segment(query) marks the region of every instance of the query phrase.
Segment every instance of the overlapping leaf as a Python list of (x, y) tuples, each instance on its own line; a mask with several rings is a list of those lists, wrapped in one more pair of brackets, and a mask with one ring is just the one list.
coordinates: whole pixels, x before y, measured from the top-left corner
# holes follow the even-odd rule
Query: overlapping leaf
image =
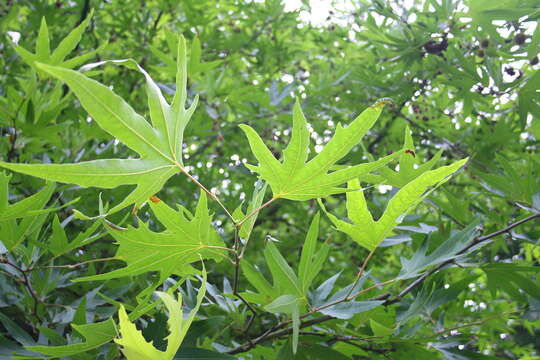
[(158, 232), (151, 231), (144, 222), (137, 228), (130, 227), (124, 231), (114, 227), (110, 228), (110, 233), (117, 241), (119, 245), (116, 258), (126, 262), (127, 266), (108, 273), (80, 278), (78, 281), (85, 281), (104, 280), (126, 276), (138, 275), (150, 271), (159, 271), (161, 282), (172, 274), (184, 275), (193, 273), (194, 269), (188, 264), (204, 259), (213, 259), (220, 262), (224, 255), (224, 244), (211, 223), (211, 216), (208, 211), (206, 194), (202, 191), (196, 210), (193, 216), (183, 207), (178, 210), (174, 210), (156, 198), (149, 203), (152, 210), (160, 222), (166, 227), (166, 231)]
[(429, 193), (428, 189), (433, 189), (448, 180), (450, 175), (457, 171), (466, 163), (467, 159), (463, 159), (451, 165), (438, 168), (424, 173), (401, 188), (389, 202), (381, 218), (375, 221), (370, 213), (363, 193), (360, 187), (360, 182), (356, 179), (349, 182), (348, 187), (351, 191), (347, 193), (347, 209), (348, 217), (353, 223), (343, 221), (328, 212), (326, 212), (332, 222), (338, 230), (347, 234), (355, 241), (362, 246), (370, 250), (374, 250), (385, 238), (391, 234), (394, 228), (408, 212), (425, 198)]
[(169, 331), (167, 338), (167, 347), (165, 351), (161, 351), (155, 348), (151, 343), (146, 341), (142, 334), (130, 320), (123, 306), (119, 310), (120, 325), (119, 329), (121, 337), (114, 340), (122, 347), (121, 350), (128, 360), (169, 360), (173, 359), (179, 348), (189, 328), (197, 313), (206, 292), (206, 271), (203, 270), (203, 279), (201, 287), (198, 292), (196, 305), (191, 311), (187, 319), (183, 320), (182, 307), (182, 296), (178, 293), (178, 300), (166, 292), (156, 292), (165, 305), (169, 313), (168, 325)]
[(14, 204), (9, 204), (8, 200), (9, 196), (9, 191), (8, 184), (11, 177), (10, 175), (6, 175), (2, 172), (0, 172), (0, 222), (39, 215), (40, 214), (57, 210), (58, 209), (43, 209), (43, 208), (49, 200), (55, 188), (54, 183), (48, 183), (41, 191)]
[(42, 64), (37, 65), (40, 69), (65, 82), (78, 97), (82, 105), (97, 123), (102, 128), (140, 155), (139, 159), (104, 159), (71, 164), (16, 164), (0, 162), (0, 166), (26, 174), (60, 182), (71, 183), (86, 187), (113, 188), (122, 185), (134, 185), (138, 186), (122, 202), (111, 209), (112, 213), (132, 204), (139, 206), (155, 193), (159, 191), (169, 178), (179, 171), (184, 171), (182, 157), (183, 132), (190, 119), (197, 104), (197, 97), (186, 111), (186, 58), (185, 41), (182, 36), (178, 42), (178, 68), (176, 80), (177, 91), (171, 105), (168, 104), (158, 87), (144, 70), (130, 60), (120, 61), (123, 65), (137, 68), (145, 76), (147, 84), (148, 104), (150, 109), (151, 125), (120, 97), (107, 87), (75, 71)]
[[(201, 61), (202, 55), (201, 41), (197, 35), (193, 40), (191, 46), (190, 62), (188, 67), (189, 75), (191, 76), (211, 70), (222, 64), (222, 60), (218, 60), (206, 62)], [(150, 45), (150, 49), (153, 54), (163, 62), (164, 66), (155, 66), (153, 67), (156, 71), (174, 76), (176, 72), (176, 56), (167, 54), (163, 52), (158, 48)], [(177, 45), (171, 32), (166, 30), (165, 32), (168, 48), (172, 54)]]
[(291, 141), (284, 151), (282, 161), (277, 160), (256, 132), (249, 125), (240, 125), (248, 139), (252, 151), (259, 162), (258, 166), (246, 165), (253, 171), (259, 173), (260, 177), (269, 183), (272, 189), (274, 198), (282, 198), (294, 200), (306, 200), (346, 192), (345, 188), (337, 187), (348, 181), (376, 170), (382, 167), (402, 153), (397, 152), (374, 162), (360, 164), (328, 173), (334, 165), (348, 153), (361, 139), (374, 124), (382, 111), (385, 101), (381, 101), (363, 111), (346, 129), (339, 124), (333, 137), (318, 155), (307, 162), (310, 136), (305, 118), (298, 101), (293, 108), (293, 125)]

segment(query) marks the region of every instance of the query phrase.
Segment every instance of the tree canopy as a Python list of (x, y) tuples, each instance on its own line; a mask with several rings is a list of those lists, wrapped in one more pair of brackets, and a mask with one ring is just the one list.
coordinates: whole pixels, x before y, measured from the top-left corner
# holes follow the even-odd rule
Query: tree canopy
[(540, 359), (540, 64), (540, 7), (537, 0), (333, 0), (220, 0), (72, 1), (20, 0), (0, 3), (0, 169), (0, 358), (5, 359), (376, 359)]

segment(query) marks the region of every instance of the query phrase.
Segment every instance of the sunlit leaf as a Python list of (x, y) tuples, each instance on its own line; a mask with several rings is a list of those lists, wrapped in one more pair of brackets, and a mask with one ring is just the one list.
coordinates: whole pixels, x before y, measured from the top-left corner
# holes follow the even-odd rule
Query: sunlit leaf
[(138, 69), (145, 77), (147, 84), (148, 104), (150, 109), (151, 125), (120, 97), (107, 87), (75, 71), (43, 64), (37, 64), (40, 69), (65, 82), (78, 97), (82, 105), (101, 127), (140, 155), (140, 159), (109, 159), (89, 161), (73, 164), (17, 164), (0, 162), (0, 166), (8, 169), (54, 181), (77, 184), (86, 187), (113, 188), (122, 185), (136, 185), (136, 189), (127, 196), (122, 202), (111, 209), (110, 214), (132, 204), (139, 206), (151, 196), (159, 191), (170, 177), (180, 171), (184, 172), (182, 157), (183, 133), (197, 105), (197, 97), (188, 109), (185, 109), (186, 99), (186, 67), (185, 42), (182, 36), (178, 43), (177, 90), (171, 105), (167, 103), (158, 87), (144, 70), (131, 60), (117, 61), (129, 67)]
[(333, 137), (317, 156), (308, 161), (309, 139), (309, 133), (306, 120), (297, 100), (293, 110), (293, 126), (291, 140), (288, 146), (284, 151), (282, 161), (277, 160), (256, 132), (249, 125), (240, 125), (247, 137), (252, 151), (259, 163), (257, 166), (247, 165), (252, 171), (256, 172), (271, 186), (274, 198), (281, 198), (295, 200), (307, 200), (345, 192), (347, 190), (338, 186), (352, 179), (367, 174), (380, 168), (399, 156), (402, 152), (397, 152), (374, 162), (360, 164), (328, 173), (334, 165), (348, 153), (362, 138), (377, 120), (386, 101), (382, 101), (363, 111), (346, 129), (339, 124)]
[(206, 194), (202, 191), (196, 211), (192, 218), (187, 216), (187, 210), (182, 207), (178, 210), (174, 210), (163, 202), (156, 199), (150, 202), (151, 208), (159, 221), (166, 227), (166, 231), (158, 232), (151, 231), (147, 224), (141, 222), (138, 228), (129, 227), (123, 230), (113, 226), (109, 226), (109, 232), (120, 245), (115, 258), (126, 262), (128, 266), (106, 273), (80, 278), (76, 281), (95, 281), (142, 274), (151, 271), (159, 271), (161, 282), (172, 274), (184, 275), (193, 273), (193, 268), (188, 264), (204, 259), (212, 259), (219, 261), (226, 256), (223, 242), (211, 224), (211, 216), (208, 211)]
[(467, 162), (466, 158), (451, 165), (438, 168), (424, 173), (400, 189), (389, 202), (383, 214), (380, 219), (374, 220), (369, 210), (358, 180), (351, 180), (348, 185), (350, 191), (347, 194), (347, 208), (348, 216), (353, 223), (346, 222), (338, 218), (325, 210), (329, 218), (339, 231), (344, 232), (360, 245), (370, 250), (374, 250), (385, 238), (391, 234), (394, 228), (409, 211), (423, 200), (433, 189), (439, 186), (448, 180), (449, 176), (461, 168)]

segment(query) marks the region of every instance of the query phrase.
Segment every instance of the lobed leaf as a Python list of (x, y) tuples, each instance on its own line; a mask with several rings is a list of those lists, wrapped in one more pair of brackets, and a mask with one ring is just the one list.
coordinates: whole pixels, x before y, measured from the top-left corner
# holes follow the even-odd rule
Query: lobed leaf
[(196, 211), (192, 219), (188, 219), (185, 214), (185, 209), (174, 210), (155, 197), (150, 206), (157, 218), (167, 229), (162, 232), (155, 232), (148, 229), (148, 224), (142, 223), (139, 228), (130, 227), (124, 230), (114, 226), (109, 226), (109, 232), (119, 244), (116, 258), (126, 262), (128, 266), (106, 273), (80, 278), (74, 281), (89, 281), (104, 280), (127, 276), (138, 275), (150, 271), (160, 271), (160, 282), (162, 282), (172, 274), (184, 275), (193, 273), (193, 268), (188, 264), (204, 259), (213, 259), (219, 262), (224, 256), (224, 244), (211, 223), (212, 218), (208, 211), (206, 194), (202, 190)]
[[(181, 36), (178, 42), (177, 90), (171, 105), (167, 103), (158, 87), (148, 74), (132, 60), (111, 61), (139, 71), (144, 75), (147, 85), (148, 102), (152, 125), (134, 111), (132, 107), (110, 89), (78, 72), (60, 67), (36, 63), (39, 69), (65, 82), (80, 100), (81, 104), (101, 128), (122, 142), (140, 155), (140, 159), (111, 159), (88, 161), (75, 164), (14, 164), (0, 161), (0, 167), (49, 180), (75, 184), (86, 187), (113, 188), (122, 185), (136, 185), (136, 189), (122, 201), (111, 209), (110, 214), (134, 203), (138, 207), (154, 194), (160, 190), (168, 179), (179, 171), (186, 173), (182, 161), (183, 132), (193, 113), (197, 104), (197, 98), (189, 108), (185, 110), (187, 78), (185, 40)], [(90, 69), (108, 62), (101, 62), (85, 67)], [(67, 42), (63, 51), (69, 47)]]
[(297, 100), (293, 110), (293, 127), (291, 140), (284, 152), (282, 161), (277, 160), (254, 129), (246, 125), (239, 125), (247, 137), (252, 151), (259, 163), (257, 166), (247, 165), (249, 169), (260, 174), (259, 175), (271, 186), (274, 198), (282, 198), (301, 201), (346, 192), (344, 188), (338, 187), (351, 179), (363, 176), (382, 167), (400, 155), (402, 152), (395, 153), (377, 161), (358, 165), (328, 173), (328, 171), (354, 147), (374, 124), (382, 111), (382, 107), (386, 102), (382, 101), (366, 109), (345, 129), (339, 123), (333, 137), (317, 156), (308, 161), (309, 139), (309, 133), (306, 120), (302, 112), (300, 104)]
[(63, 358), (92, 350), (109, 342), (117, 335), (115, 324), (111, 317), (108, 320), (98, 323), (79, 325), (72, 324), (73, 329), (85, 338), (84, 342), (60, 346), (43, 346), (39, 345), (35, 346), (25, 346), (26, 349), (32, 351), (42, 353), (54, 357)]
[(114, 340), (121, 346), (122, 353), (126, 356), (127, 360), (152, 360), (156, 359), (169, 360), (173, 359), (186, 335), (188, 330), (196, 315), (206, 292), (206, 272), (203, 267), (203, 277), (201, 287), (198, 292), (196, 305), (191, 311), (187, 319), (183, 320), (182, 307), (182, 296), (178, 293), (178, 300), (168, 293), (162, 292), (155, 292), (165, 305), (169, 313), (169, 317), (167, 323), (170, 334), (166, 337), (167, 343), (167, 347), (165, 351), (161, 351), (157, 349), (143, 337), (142, 333), (136, 327), (129, 319), (124, 307), (122, 305), (119, 310), (119, 329), (121, 337)]
[(425, 172), (401, 188), (389, 202), (383, 214), (379, 220), (375, 221), (369, 211), (362, 191), (358, 179), (350, 181), (348, 185), (350, 192), (347, 193), (347, 209), (348, 215), (353, 223), (349, 223), (341, 220), (328, 212), (319, 200), (321, 205), (331, 221), (338, 230), (347, 234), (356, 242), (369, 250), (374, 250), (386, 237), (390, 235), (393, 229), (410, 210), (421, 202), (429, 193), (449, 179), (449, 176), (458, 170), (466, 163), (468, 159), (463, 159), (451, 165), (441, 167), (437, 169)]

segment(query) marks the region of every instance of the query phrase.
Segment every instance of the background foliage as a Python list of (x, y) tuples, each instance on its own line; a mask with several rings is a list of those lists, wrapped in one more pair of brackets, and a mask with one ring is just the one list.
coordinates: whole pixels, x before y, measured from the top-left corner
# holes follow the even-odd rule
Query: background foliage
[[(171, 340), (188, 331), (175, 358), (316, 359), (540, 359), (539, 215), (540, 211), (540, 77), (538, 55), (540, 48), (539, 6), (536, 0), (455, 0), (397, 1), (367, 0), (326, 2), (236, 1), (19, 1), (0, 4), (0, 61), (0, 159), (8, 168), (15, 163), (54, 164), (133, 157), (120, 132), (114, 137), (99, 126), (60, 75), (39, 63), (74, 69), (95, 61), (130, 58), (147, 70), (170, 103), (177, 89), (177, 38), (183, 33), (187, 44), (187, 103), (199, 94), (199, 104), (185, 130), (180, 165), (221, 200), (221, 206), (182, 173), (171, 177), (154, 199), (136, 213), (127, 208), (106, 217), (91, 218), (122, 202), (133, 189), (128, 185), (104, 190), (48, 181), (14, 172), (0, 173), (0, 358), (43, 358), (44, 354), (75, 359), (120, 359), (120, 347), (111, 340), (121, 332), (124, 356), (130, 356), (126, 339), (132, 330), (141, 350), (151, 341), (159, 350), (148, 348), (147, 358), (169, 358)], [(341, 163), (353, 164), (394, 154), (402, 160), (361, 178), (365, 199), (343, 194), (327, 197), (319, 205), (316, 199), (275, 200), (245, 222), (238, 233), (223, 207), (238, 221), (272, 196), (246, 165), (258, 163), (239, 124), (249, 124), (278, 159), (290, 143), (294, 97), (298, 97), (308, 122), (303, 134), (311, 139), (310, 154), (320, 153), (340, 123), (350, 124), (356, 116), (384, 97), (392, 100), (358, 146), (353, 146)], [(209, 243), (234, 249), (246, 248), (240, 267), (228, 261), (205, 260), (206, 273), (197, 257), (189, 258), (199, 275), (195, 277), (184, 263), (103, 281), (73, 282), (76, 278), (104, 279), (102, 275), (127, 266), (114, 257), (123, 236), (132, 239), (174, 227), (168, 220), (181, 216), (192, 230), (212, 227)], [(466, 166), (407, 215), (374, 251), (361, 240), (362, 226), (346, 232), (357, 221), (346, 204), (355, 202), (379, 220), (391, 197), (427, 171), (469, 157)], [(105, 64), (84, 73), (114, 90), (140, 114), (148, 118), (145, 77), (128, 66)], [(126, 309), (146, 340), (127, 321)], [(145, 252), (138, 249), (123, 253), (136, 258)], [(206, 200), (213, 218), (203, 211)], [(179, 331), (183, 307), (186, 317)]]

